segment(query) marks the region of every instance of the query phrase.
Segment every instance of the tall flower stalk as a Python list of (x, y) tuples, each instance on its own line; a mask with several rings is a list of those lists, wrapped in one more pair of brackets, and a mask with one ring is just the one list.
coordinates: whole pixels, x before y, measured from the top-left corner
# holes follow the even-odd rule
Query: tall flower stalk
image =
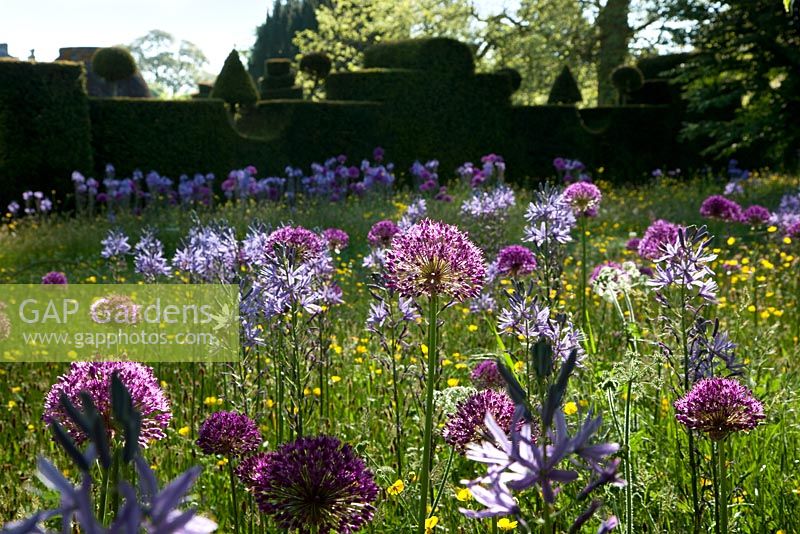
[(428, 353), (425, 380), (425, 404), (422, 464), (420, 468), (420, 492), (417, 530), (419, 534), (425, 534), (428, 515), (427, 505), (431, 486), (430, 478), (434, 445), (433, 436), (434, 393), (438, 364), (438, 327), (440, 298), (449, 296), (452, 302), (461, 302), (478, 294), (485, 276), (485, 267), (482, 252), (456, 227), (428, 219), (424, 219), (393, 238), (391, 248), (387, 253), (387, 275), (389, 287), (397, 291), (400, 295), (413, 298), (427, 297), (427, 329)]

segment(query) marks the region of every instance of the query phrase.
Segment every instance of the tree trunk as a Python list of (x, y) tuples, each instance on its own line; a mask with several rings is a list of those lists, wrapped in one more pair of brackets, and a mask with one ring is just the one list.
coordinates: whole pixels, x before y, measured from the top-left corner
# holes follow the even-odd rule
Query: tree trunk
[(616, 67), (624, 63), (627, 57), (629, 43), (632, 37), (632, 30), (628, 23), (628, 18), (630, 7), (630, 0), (607, 0), (606, 4), (599, 12), (596, 23), (599, 31), (599, 50), (597, 70), (598, 78), (598, 105), (613, 105), (616, 101), (616, 92), (611, 80), (611, 74)]

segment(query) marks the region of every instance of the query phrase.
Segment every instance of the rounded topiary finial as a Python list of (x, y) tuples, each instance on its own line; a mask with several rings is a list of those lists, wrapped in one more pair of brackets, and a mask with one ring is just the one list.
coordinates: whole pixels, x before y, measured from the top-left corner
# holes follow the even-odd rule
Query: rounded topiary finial
[(548, 104), (569, 104), (573, 105), (582, 101), (582, 95), (575, 79), (568, 66), (565, 65), (556, 79), (551, 89), (548, 100)]
[(633, 66), (618, 66), (612, 73), (611, 80), (618, 92), (620, 97), (620, 103), (625, 104), (628, 96), (633, 92), (641, 88), (644, 83), (644, 77), (641, 71), (637, 68)]
[(332, 67), (332, 62), (326, 53), (318, 52), (312, 52), (303, 56), (300, 61), (300, 70), (304, 73), (318, 80), (325, 79), (331, 71)]
[(496, 72), (499, 74), (503, 74), (509, 77), (511, 85), (512, 91), (517, 91), (521, 86), (522, 81), (522, 77), (519, 71), (513, 68), (509, 67), (503, 67)]
[(234, 110), (237, 106), (254, 104), (258, 99), (258, 93), (254, 81), (245, 69), (240, 59), (238, 52), (234, 49), (227, 57), (211, 91), (211, 97), (222, 99)]
[(136, 73), (137, 67), (134, 58), (126, 48), (120, 47), (99, 48), (94, 54), (92, 58), (92, 71), (108, 82), (112, 84), (113, 90), (113, 95), (116, 96), (118, 82), (131, 77)]

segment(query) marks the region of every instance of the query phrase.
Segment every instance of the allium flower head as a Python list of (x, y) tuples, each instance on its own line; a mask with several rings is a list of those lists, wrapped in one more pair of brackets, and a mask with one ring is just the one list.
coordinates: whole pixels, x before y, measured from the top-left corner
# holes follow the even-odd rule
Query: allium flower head
[(424, 219), (405, 232), (394, 237), (391, 248), (386, 255), (389, 286), (405, 296), (414, 297), (425, 295), (442, 294), (447, 295), (460, 302), (478, 295), (482, 286), (486, 270), (481, 250), (472, 243), (467, 235), (454, 226), (428, 219)]
[(500, 250), (497, 257), (497, 268), (500, 273), (513, 276), (523, 276), (531, 273), (536, 269), (537, 265), (535, 258), (532, 252), (526, 247), (518, 245), (511, 245)]
[(471, 373), (470, 377), (474, 385), (480, 389), (498, 389), (505, 387), (505, 382), (498, 368), (497, 363), (493, 360), (484, 360), (474, 367)]
[(755, 226), (766, 224), (770, 219), (772, 215), (768, 209), (759, 205), (751, 205), (743, 211), (740, 218), (741, 222), (748, 223)]
[(507, 435), (510, 431), (515, 408), (514, 403), (506, 393), (488, 389), (474, 394), (458, 404), (456, 412), (450, 418), (442, 431), (443, 440), (463, 454), (468, 443), (481, 441), (489, 435), (484, 424), (486, 414), (490, 413), (499, 426)]
[(642, 258), (650, 260), (655, 260), (663, 255), (663, 246), (676, 241), (678, 237), (679, 226), (662, 219), (658, 219), (651, 224), (648, 228), (638, 244), (638, 253)]
[(720, 195), (713, 195), (706, 198), (701, 205), (700, 209), (700, 213), (703, 217), (719, 219), (724, 221), (733, 222), (740, 221), (742, 214), (742, 210), (739, 204)]
[(689, 428), (707, 433), (710, 439), (717, 441), (725, 439), (731, 432), (748, 431), (756, 427), (765, 417), (762, 403), (755, 398), (750, 390), (734, 379), (728, 378), (713, 377), (700, 380), (685, 396), (674, 403), (677, 420)]
[(347, 247), (349, 241), (349, 237), (347, 233), (339, 228), (328, 228), (322, 232), (323, 237), (327, 242), (329, 248), (337, 253)]
[(391, 220), (382, 220), (374, 224), (370, 230), (367, 237), (369, 244), (374, 247), (386, 248), (390, 245), (394, 236), (400, 232), (400, 228)]
[(59, 377), (57, 383), (52, 386), (45, 399), (43, 419), (48, 424), (55, 422), (60, 423), (76, 442), (81, 443), (86, 440), (86, 436), (67, 415), (60, 401), (63, 393), (74, 405), (81, 406), (79, 395), (82, 391), (88, 394), (106, 423), (106, 427), (111, 429), (111, 378), (115, 372), (131, 394), (134, 407), (140, 412), (142, 419), (140, 437), (140, 445), (145, 448), (148, 443), (165, 437), (164, 431), (171, 418), (170, 406), (165, 394), (155, 377), (151, 368), (136, 362), (75, 362), (70, 365), (68, 373)]
[(262, 441), (262, 437), (257, 424), (244, 414), (233, 411), (220, 411), (211, 414), (201, 425), (197, 442), (198, 447), (206, 454), (219, 454), (229, 457), (238, 457), (254, 451), (258, 448)]
[(266, 244), (267, 253), (271, 254), (277, 245), (283, 247), (286, 252), (293, 255), (297, 261), (302, 262), (314, 258), (320, 254), (324, 247), (323, 240), (315, 233), (303, 227), (284, 226), (271, 233), (267, 239)]
[(351, 447), (332, 437), (302, 438), (283, 445), (276, 451), (246, 464), (255, 471), (245, 475), (240, 468), (240, 477), (251, 485), (251, 490), (261, 511), (272, 516), (283, 530), (307, 534), (334, 530), (343, 534), (356, 532), (371, 520), (375, 511), (374, 502), (378, 489), (369, 470)]
[(66, 275), (62, 272), (55, 271), (51, 271), (46, 274), (42, 277), (42, 284), (47, 285), (66, 285), (68, 282)]
[(596, 216), (599, 205), (602, 198), (602, 194), (599, 188), (595, 185), (589, 182), (580, 181), (570, 185), (564, 190), (563, 197), (577, 215), (592, 217)]

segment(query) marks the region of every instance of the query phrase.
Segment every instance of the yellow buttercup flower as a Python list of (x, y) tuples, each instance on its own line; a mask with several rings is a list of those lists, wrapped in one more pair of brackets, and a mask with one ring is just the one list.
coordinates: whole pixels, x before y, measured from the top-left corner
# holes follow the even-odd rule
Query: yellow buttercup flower
[(575, 402), (570, 401), (566, 403), (564, 407), (564, 411), (565, 415), (574, 415), (578, 410), (577, 406)]
[(190, 427), (186, 426), (183, 427), (182, 427), (178, 430), (178, 434), (183, 437), (185, 437), (189, 435), (190, 433)]
[(471, 332), (475, 332), (478, 330), (478, 326), (474, 324), (470, 324), (469, 326), (468, 324), (468, 330)]
[(499, 519), (497, 523), (498, 528), (503, 531), (509, 531), (513, 530), (517, 527), (518, 523), (516, 520), (510, 520), (504, 516), (503, 518)]
[(456, 492), (456, 499), (459, 501), (464, 502), (469, 501), (472, 499), (472, 495), (469, 489), (467, 488), (462, 488)]
[(387, 488), (387, 493), (392, 496), (398, 495), (404, 491), (405, 487), (404, 483), (401, 479), (397, 479), (392, 485)]
[(437, 516), (431, 516), (425, 520), (425, 530), (426, 534), (428, 534), (432, 533), (437, 524), (438, 524), (439, 520)]
[(455, 387), (459, 385), (459, 380), (455, 378), (451, 378), (447, 380), (447, 383), (449, 387)]

